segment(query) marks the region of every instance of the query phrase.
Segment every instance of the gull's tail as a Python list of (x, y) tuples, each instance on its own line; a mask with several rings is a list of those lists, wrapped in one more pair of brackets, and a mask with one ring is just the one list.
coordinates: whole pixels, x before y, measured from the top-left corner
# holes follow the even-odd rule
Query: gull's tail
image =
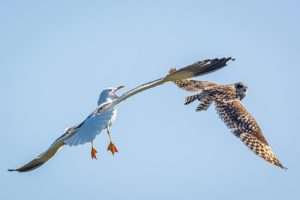
[(191, 78), (197, 76), (204, 75), (213, 72), (222, 68), (226, 66), (228, 61), (234, 61), (235, 59), (231, 57), (224, 57), (222, 58), (208, 59), (194, 63), (178, 70), (171, 70), (169, 74), (165, 77), (165, 81), (172, 81), (186, 79)]

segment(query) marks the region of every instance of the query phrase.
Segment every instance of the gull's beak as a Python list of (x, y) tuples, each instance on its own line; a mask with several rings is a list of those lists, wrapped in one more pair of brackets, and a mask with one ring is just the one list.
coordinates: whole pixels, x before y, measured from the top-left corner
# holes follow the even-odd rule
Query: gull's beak
[(121, 89), (125, 87), (125, 86), (122, 85), (117, 87), (114, 89), (114, 92), (116, 92)]

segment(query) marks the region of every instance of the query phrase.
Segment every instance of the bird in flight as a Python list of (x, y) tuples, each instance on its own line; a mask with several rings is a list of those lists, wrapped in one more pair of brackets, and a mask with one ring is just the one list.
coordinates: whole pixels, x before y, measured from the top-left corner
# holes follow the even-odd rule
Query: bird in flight
[[(235, 136), (236, 136), (251, 150), (256, 154), (268, 162), (281, 168), (286, 169), (281, 163), (273, 152), (267, 141), (263, 135), (262, 131), (254, 117), (248, 112), (241, 102), (242, 99), (246, 96), (247, 86), (241, 82), (227, 85), (222, 85), (207, 81), (185, 80), (177, 80), (173, 82), (180, 88), (192, 92), (197, 92), (197, 94), (186, 97), (185, 106), (197, 100), (200, 102), (195, 111), (206, 111), (213, 102), (219, 116)], [(171, 74), (177, 71), (175, 69), (171, 69), (169, 73)]]
[(115, 93), (124, 86), (109, 88), (102, 91), (99, 97), (97, 107), (84, 121), (77, 125), (66, 129), (63, 135), (56, 139), (47, 150), (28, 163), (16, 169), (9, 169), (9, 171), (27, 172), (35, 169), (41, 166), (54, 156), (59, 149), (65, 145), (74, 146), (81, 144), (90, 143), (91, 145), (91, 158), (95, 160), (97, 151), (93, 146), (93, 142), (97, 135), (106, 130), (110, 141), (107, 150), (113, 154), (119, 151), (112, 141), (110, 131), (112, 124), (116, 117), (117, 113), (116, 106), (130, 97), (143, 91), (160, 85), (165, 83), (193, 77), (206, 74), (220, 69), (226, 66), (227, 62), (235, 59), (229, 58), (211, 59), (204, 60), (185, 67), (171, 74), (168, 74), (164, 77), (138, 86), (120, 96)]
[[(113, 154), (119, 151), (117, 149), (111, 138), (110, 131), (112, 124), (115, 120), (117, 115), (117, 110), (113, 107), (106, 109), (113, 101), (114, 99), (118, 98), (117, 91), (125, 86), (118, 86), (120, 87), (108, 88), (102, 91), (99, 97), (98, 102), (98, 107), (82, 122), (76, 126), (71, 127), (66, 130), (64, 134), (54, 141), (54, 143), (43, 153), (39, 155), (39, 156), (23, 166), (17, 169), (11, 169), (8, 171), (15, 171), (24, 172), (32, 170), (40, 166), (49, 160), (62, 146), (66, 145), (71, 146), (75, 146), (87, 143), (91, 143), (91, 155), (92, 159), (97, 159), (96, 155), (97, 151), (93, 146), (93, 142), (97, 135), (101, 133), (104, 130), (106, 130), (110, 141), (108, 146), (108, 150)], [(106, 111), (102, 112), (103, 108)]]

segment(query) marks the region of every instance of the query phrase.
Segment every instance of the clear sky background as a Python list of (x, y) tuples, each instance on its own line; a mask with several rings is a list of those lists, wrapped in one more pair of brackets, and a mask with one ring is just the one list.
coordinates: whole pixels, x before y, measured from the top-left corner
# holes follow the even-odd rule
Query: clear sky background
[[(299, 199), (300, 160), (299, 133), (299, 56), (300, 52), (299, 1), (213, 1), (42, 1), (0, 1), (0, 73), (1, 103), (0, 188), (0, 200), (37, 199), (49, 200), (60, 199), (105, 199), (109, 200), (198, 199), (274, 199)], [(67, 127), (79, 123), (95, 108), (99, 93), (103, 88), (125, 84), (129, 90), (137, 85), (164, 76), (170, 67), (181, 67), (203, 59), (233, 55), (237, 60), (224, 69), (200, 79), (223, 83), (244, 82), (249, 86), (248, 96), (242, 101), (260, 124), (266, 137), (283, 164), (289, 167), (288, 171), (273, 167), (253, 154), (236, 138), (229, 131), (217, 116), (213, 108), (203, 113), (194, 112), (196, 105), (186, 107), (182, 104), (187, 93), (178, 89), (170, 83), (140, 94), (119, 105), (119, 116), (112, 129), (113, 137), (121, 152), (113, 157), (106, 150), (108, 140), (104, 134), (96, 138), (99, 160), (90, 160), (90, 144), (77, 147), (66, 147), (44, 166), (32, 172), (23, 174), (6, 172), (7, 168), (18, 167), (45, 150)]]

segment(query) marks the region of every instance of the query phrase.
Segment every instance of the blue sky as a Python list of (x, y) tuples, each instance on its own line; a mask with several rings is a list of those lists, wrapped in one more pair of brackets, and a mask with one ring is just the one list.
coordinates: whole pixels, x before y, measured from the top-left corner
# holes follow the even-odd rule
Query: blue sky
[[(299, 56), (300, 50), (299, 1), (173, 1), (166, 1), (43, 1), (0, 1), (1, 42), (0, 53), (1, 121), (2, 127), (0, 151), (0, 199), (16, 200), (21, 199), (110, 199), (115, 200), (134, 199), (246, 199), (299, 199), (300, 138), (298, 126), (300, 117), (298, 105), (299, 99)], [(249, 87), (248, 96), (242, 101), (259, 122), (267, 139), (280, 159), (290, 170), (284, 171), (273, 167), (257, 157), (229, 132), (212, 108), (202, 113), (194, 112), (195, 106), (184, 107), (183, 100), (187, 93), (170, 84), (140, 94), (119, 105), (119, 116), (112, 129), (113, 137), (121, 152), (113, 157), (106, 151), (107, 135), (100, 135), (95, 143), (99, 153), (97, 162), (90, 159), (90, 145), (65, 148), (46, 164), (37, 170), (27, 174), (7, 173), (7, 169), (23, 164), (47, 148), (66, 128), (79, 122), (95, 108), (98, 95), (103, 88), (125, 84), (128, 90), (141, 83), (161, 77), (172, 67), (180, 67), (203, 59), (233, 55), (237, 60), (224, 69), (200, 79), (224, 83), (244, 81)]]

